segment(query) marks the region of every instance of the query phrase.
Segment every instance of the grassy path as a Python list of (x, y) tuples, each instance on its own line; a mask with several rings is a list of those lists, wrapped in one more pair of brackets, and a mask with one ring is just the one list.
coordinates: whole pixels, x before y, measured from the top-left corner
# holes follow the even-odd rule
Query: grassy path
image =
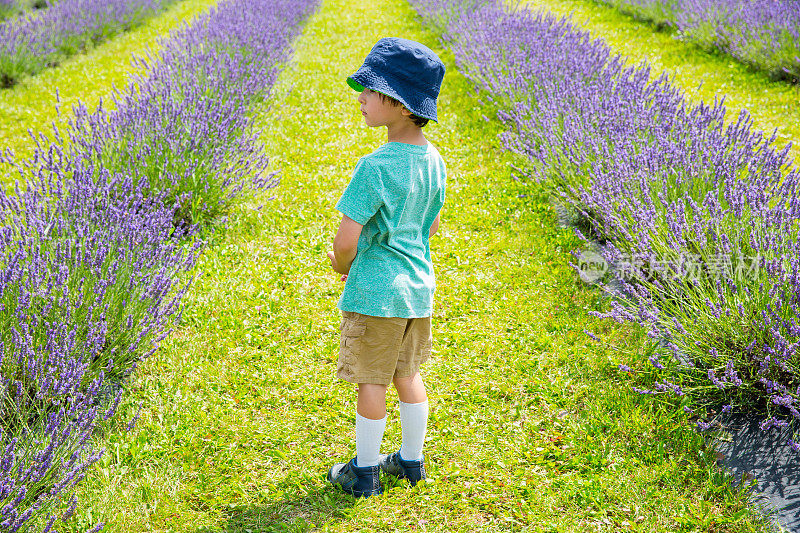
[[(241, 209), (204, 255), (181, 326), (139, 370), (122, 411), (130, 417), (143, 401), (142, 415), (135, 430), (110, 432), (104, 442), (109, 452), (80, 485), (80, 507), (68, 531), (80, 531), (93, 520), (107, 521), (107, 532), (435, 531), (439, 532), (680, 530), (679, 521), (725, 523), (717, 531), (761, 531), (713, 465), (712, 455), (680, 415), (662, 413), (626, 389), (615, 369), (624, 356), (596, 348), (582, 331), (587, 329), (634, 353), (644, 343), (640, 331), (599, 321), (586, 313), (598, 305), (596, 293), (584, 287), (567, 264), (578, 240), (560, 228), (546, 199), (520, 187), (511, 179), (510, 160), (497, 145), (498, 123), (485, 120), (476, 96), (454, 67), (451, 54), (437, 46), (435, 37), (421, 29), (410, 8), (401, 0), (359, 3), (325, 0), (298, 41), (295, 60), (282, 74), (273, 107), (261, 115), (269, 127), (264, 138), (284, 179), (274, 198)], [(355, 388), (334, 378), (339, 318), (336, 304), (342, 288), (325, 259), (340, 217), (333, 208), (357, 159), (385, 141), (385, 132), (364, 127), (354, 93), (343, 83), (380, 36), (399, 35), (429, 43), (449, 65), (440, 102), (441, 123), (425, 131), (449, 163), (448, 197), (432, 250), (438, 281), (434, 319), (434, 356), (424, 369), (432, 404), (426, 454), (431, 482), (412, 489), (401, 483), (380, 497), (355, 502), (324, 482), (329, 464), (354, 455)], [(392, 394), (384, 451), (399, 447), (400, 428)]]
[(589, 0), (524, 0), (524, 4), (533, 9), (543, 8), (559, 16), (572, 14), (574, 22), (581, 28), (602, 39), (616, 52), (629, 58), (632, 65), (647, 60), (656, 75), (665, 72), (674, 74), (674, 82), (685, 90), (690, 99), (711, 102), (715, 96), (725, 96), (730, 119), (735, 120), (739, 110), (746, 109), (754, 119), (756, 128), (770, 135), (777, 128), (777, 146), (782, 147), (789, 142), (793, 143), (792, 156), (800, 163), (800, 85), (771, 81), (763, 74), (720, 52), (709, 52), (692, 43), (679, 40), (674, 34), (656, 31), (652, 25), (639, 22), (609, 6)]
[[(133, 55), (144, 55), (147, 48), (157, 51), (157, 41), (171, 30), (217, 3), (218, 0), (181, 0), (159, 15), (150, 19), (135, 30), (118, 35), (86, 53), (76, 55), (66, 60), (57, 68), (47, 69), (37, 76), (25, 78), (21, 83), (9, 89), (0, 90), (0, 150), (10, 148), (18, 155), (24, 157), (30, 154), (35, 146), (27, 131), (52, 133), (51, 123), (57, 120), (56, 105), (56, 88), (60, 94), (62, 116), (56, 123), (64, 124), (71, 115), (72, 106), (81, 101), (92, 109), (97, 106), (101, 98), (106, 98), (112, 93), (115, 86), (121, 88), (126, 85), (131, 74), (135, 70), (130, 61)], [(0, 163), (0, 184), (18, 177), (9, 166)]]

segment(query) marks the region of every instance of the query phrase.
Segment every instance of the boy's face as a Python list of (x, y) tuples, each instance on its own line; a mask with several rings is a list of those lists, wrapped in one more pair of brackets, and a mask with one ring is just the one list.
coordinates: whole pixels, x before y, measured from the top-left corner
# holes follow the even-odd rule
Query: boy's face
[(389, 100), (384, 101), (379, 93), (366, 88), (358, 96), (358, 101), (367, 126), (371, 127), (388, 126), (396, 123), (402, 120), (406, 120), (410, 113), (403, 105), (395, 105)]

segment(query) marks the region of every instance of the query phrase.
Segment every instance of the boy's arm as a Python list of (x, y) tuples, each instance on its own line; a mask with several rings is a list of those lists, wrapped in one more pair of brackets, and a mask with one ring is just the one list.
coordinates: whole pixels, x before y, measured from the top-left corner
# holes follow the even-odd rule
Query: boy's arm
[(333, 251), (332, 266), (337, 273), (344, 274), (348, 274), (352, 263), (356, 255), (358, 241), (363, 225), (356, 222), (344, 214), (333, 243)]
[(441, 210), (437, 215), (431, 226), (429, 233), (429, 238), (433, 236), (438, 230), (440, 222), (440, 220)]

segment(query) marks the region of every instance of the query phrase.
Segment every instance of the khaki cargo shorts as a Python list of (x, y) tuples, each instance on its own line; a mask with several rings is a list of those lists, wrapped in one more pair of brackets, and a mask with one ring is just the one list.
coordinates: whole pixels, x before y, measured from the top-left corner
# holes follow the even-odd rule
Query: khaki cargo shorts
[(337, 377), (348, 382), (387, 385), (391, 383), (394, 376), (401, 377), (409, 377), (419, 371), (420, 365), (430, 357), (432, 344), (431, 317), (417, 318), (378, 317), (342, 310), (340, 350), (337, 368)]

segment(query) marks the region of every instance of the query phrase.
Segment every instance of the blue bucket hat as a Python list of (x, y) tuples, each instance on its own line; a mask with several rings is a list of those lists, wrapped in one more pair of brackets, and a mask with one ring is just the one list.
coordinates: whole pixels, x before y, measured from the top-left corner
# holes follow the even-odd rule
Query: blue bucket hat
[(365, 59), (363, 65), (351, 76), (346, 79), (350, 87), (359, 92), (366, 88), (382, 93), (399, 101), (414, 115), (437, 122), (436, 100), (439, 93), (445, 70), (444, 64), (432, 50), (418, 42), (396, 37), (381, 38), (373, 47)]

